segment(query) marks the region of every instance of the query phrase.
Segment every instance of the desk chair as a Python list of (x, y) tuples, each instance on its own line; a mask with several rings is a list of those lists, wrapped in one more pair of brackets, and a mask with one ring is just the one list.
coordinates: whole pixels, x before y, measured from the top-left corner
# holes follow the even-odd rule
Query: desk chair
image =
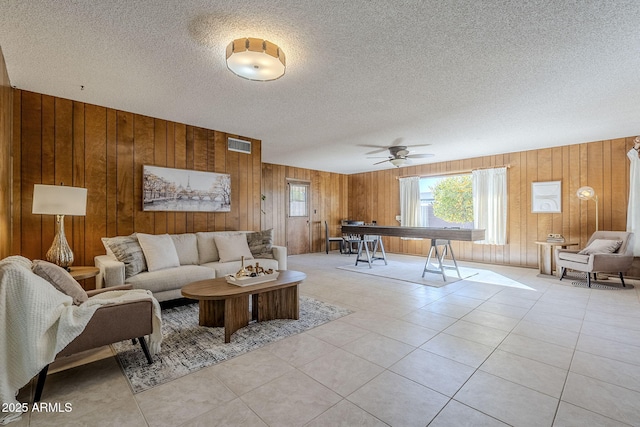
[(337, 236), (339, 237), (330, 237), (329, 235), (329, 231), (327, 221), (324, 221), (325, 229), (325, 250), (327, 255), (330, 251), (330, 247), (331, 243), (338, 243), (339, 247), (340, 253), (343, 253), (344, 240), (343, 237)]

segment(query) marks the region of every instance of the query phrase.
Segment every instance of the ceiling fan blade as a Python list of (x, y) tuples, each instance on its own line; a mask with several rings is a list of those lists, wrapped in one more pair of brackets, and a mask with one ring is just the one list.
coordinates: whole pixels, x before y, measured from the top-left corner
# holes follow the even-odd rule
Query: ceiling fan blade
[(404, 157), (408, 158), (427, 158), (434, 157), (434, 154), (410, 154)]
[(429, 146), (433, 145), (428, 143), (426, 144), (419, 144), (409, 145), (406, 147), (410, 148), (415, 147), (422, 147)]
[(388, 159), (374, 163), (374, 165), (376, 165), (384, 163), (389, 161), (389, 159)]
[(384, 152), (388, 150), (388, 147), (384, 146), (369, 144), (358, 144), (358, 146), (363, 147), (371, 148), (375, 148), (375, 150), (365, 153), (367, 155), (376, 154)]

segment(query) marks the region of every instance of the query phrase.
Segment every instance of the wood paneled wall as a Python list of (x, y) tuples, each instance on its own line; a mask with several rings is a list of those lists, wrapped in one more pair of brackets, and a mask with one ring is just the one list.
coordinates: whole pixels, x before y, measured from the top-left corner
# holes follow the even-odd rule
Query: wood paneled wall
[(11, 133), (12, 125), (12, 91), (3, 54), (0, 48), (0, 207), (0, 259), (1, 259), (11, 254), (12, 233), (11, 232), (11, 206), (12, 198), (11, 173), (12, 151)]
[[(504, 246), (474, 244), (467, 242), (452, 242), (454, 251), (458, 259), (488, 263), (533, 267), (537, 267), (537, 249), (536, 240), (544, 240), (549, 233), (562, 233), (567, 240), (576, 241), (584, 245), (595, 229), (595, 203), (591, 201), (582, 201), (574, 195), (579, 187), (587, 185), (593, 187), (599, 198), (599, 230), (625, 230), (629, 187), (629, 163), (626, 153), (633, 145), (633, 137), (624, 138), (462, 160), (350, 175), (349, 180), (349, 200), (348, 217), (368, 221), (375, 220), (382, 225), (398, 225), (395, 216), (400, 214), (398, 177), (415, 175), (426, 176), (470, 171), (477, 168), (510, 165), (508, 172), (508, 244)], [(562, 214), (531, 214), (531, 182), (562, 180)], [(385, 247), (389, 252), (425, 255), (429, 249), (429, 241), (403, 240), (396, 238), (385, 238)]]
[(275, 244), (286, 245), (287, 187), (287, 180), (297, 180), (309, 182), (311, 190), (311, 252), (325, 251), (324, 242), (324, 221), (327, 221), (332, 236), (339, 235), (340, 221), (348, 216), (348, 175), (339, 174), (265, 163), (262, 169), (262, 191), (265, 197), (262, 208), (264, 212), (263, 229), (274, 228), (275, 232)]
[[(88, 104), (15, 89), (13, 110), (14, 188), (13, 232), (15, 237), (12, 252), (31, 258), (43, 258), (53, 240), (55, 226), (53, 216), (31, 214), (33, 187), (35, 183), (71, 185), (88, 188), (87, 213), (86, 217), (67, 217), (64, 222), (67, 237), (75, 255), (75, 265), (93, 265), (93, 257), (105, 252), (100, 239), (104, 236), (126, 235), (133, 232), (156, 233), (174, 233), (221, 230), (260, 230), (261, 158), (261, 141), (243, 138), (252, 142), (251, 155), (227, 150), (227, 136), (238, 136)], [(142, 211), (142, 165), (153, 165), (231, 174), (232, 188), (231, 213), (147, 212)]]

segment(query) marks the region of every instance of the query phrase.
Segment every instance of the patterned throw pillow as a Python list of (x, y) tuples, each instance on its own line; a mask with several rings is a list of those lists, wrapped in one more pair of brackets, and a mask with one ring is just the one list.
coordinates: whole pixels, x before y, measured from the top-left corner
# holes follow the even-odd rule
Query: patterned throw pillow
[(136, 236), (133, 234), (129, 236), (121, 236), (110, 238), (106, 241), (109, 247), (117, 259), (125, 264), (125, 279), (147, 270), (146, 261), (141, 247), (139, 244)]
[(273, 229), (269, 229), (258, 232), (247, 233), (246, 236), (249, 248), (254, 258), (273, 259), (272, 247), (273, 245)]
[(47, 281), (55, 287), (59, 291), (73, 298), (73, 304), (79, 305), (88, 300), (88, 295), (77, 281), (64, 269), (52, 263), (41, 260), (33, 260), (33, 272)]

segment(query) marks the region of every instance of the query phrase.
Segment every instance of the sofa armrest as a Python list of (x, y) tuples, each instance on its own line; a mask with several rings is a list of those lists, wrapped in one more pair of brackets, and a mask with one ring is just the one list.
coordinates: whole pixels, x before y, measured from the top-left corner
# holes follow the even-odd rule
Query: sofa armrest
[(273, 245), (272, 248), (272, 252), (275, 260), (277, 260), (278, 264), (278, 269), (281, 270), (286, 270), (287, 268), (287, 248), (284, 246), (279, 246)]
[(133, 289), (133, 287), (130, 283), (126, 285), (122, 285), (105, 288), (103, 288), (91, 290), (86, 291), (86, 292), (88, 296), (89, 297), (109, 291), (122, 290), (129, 290)]
[(99, 255), (94, 258), (95, 266), (99, 268), (99, 272), (96, 278), (96, 288), (110, 287), (115, 286), (124, 285), (125, 279), (125, 265), (114, 257), (109, 255)]

